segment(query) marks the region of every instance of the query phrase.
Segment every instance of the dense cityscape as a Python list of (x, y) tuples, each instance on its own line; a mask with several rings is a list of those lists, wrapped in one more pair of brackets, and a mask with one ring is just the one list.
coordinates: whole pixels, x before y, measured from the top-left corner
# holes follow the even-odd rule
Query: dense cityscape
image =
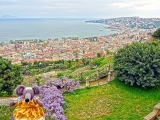
[[(82, 38), (74, 37), (63, 38), (60, 40), (50, 40), (52, 39), (44, 40), (40, 40), (36, 39), (32, 40), (19, 40), (11, 41), (8, 43), (1, 43), (0, 46), (0, 55), (4, 58), (10, 59), (13, 63), (21, 63), (21, 61), (29, 62), (40, 61), (46, 61), (67, 60), (73, 60), (80, 59), (86, 57), (92, 58), (96, 56), (98, 52), (102, 55), (104, 55), (108, 49), (111, 52), (115, 52), (120, 48), (121, 48), (127, 44), (129, 44), (136, 41), (146, 41), (151, 40), (152, 36), (152, 33), (156, 30), (160, 20), (159, 18), (150, 18), (144, 19), (137, 17), (125, 17), (123, 18), (108, 19), (93, 21), (85, 21), (88, 22), (97, 22), (104, 23), (109, 25), (109, 27), (104, 27), (104, 29), (110, 28), (111, 29), (118, 30), (118, 33), (113, 34), (106, 36), (95, 36), (86, 38)], [(149, 27), (143, 27), (144, 25)]]

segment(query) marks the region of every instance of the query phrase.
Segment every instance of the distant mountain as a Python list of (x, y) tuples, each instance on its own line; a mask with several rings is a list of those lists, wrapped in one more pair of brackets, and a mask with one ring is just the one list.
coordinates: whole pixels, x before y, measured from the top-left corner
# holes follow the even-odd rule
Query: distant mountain
[(18, 18), (16, 16), (6, 15), (4, 15), (0, 18)]

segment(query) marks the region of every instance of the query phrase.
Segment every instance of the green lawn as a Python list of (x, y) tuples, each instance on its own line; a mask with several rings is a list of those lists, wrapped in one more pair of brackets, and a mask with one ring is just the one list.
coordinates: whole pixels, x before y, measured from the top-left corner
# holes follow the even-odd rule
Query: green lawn
[(4, 106), (0, 106), (0, 120), (10, 120), (10, 119), (12, 115), (12, 113), (15, 108), (15, 107)]
[(64, 93), (65, 101), (66, 101), (68, 105), (65, 109), (65, 114), (69, 120), (119, 120), (143, 120), (144, 115), (145, 116), (152, 111), (154, 106), (159, 102), (160, 102), (160, 89), (159, 87), (150, 89), (147, 90), (130, 86), (124, 84), (117, 80), (114, 80), (108, 84), (100, 86), (92, 87), (84, 89), (77, 90), (72, 93)]
[[(104, 85), (86, 88), (77, 90), (72, 93), (63, 93), (63, 95), (67, 104), (64, 106), (65, 112), (66, 117), (70, 120), (143, 120), (144, 115), (145, 116), (152, 111), (154, 106), (158, 103), (160, 102), (160, 87), (153, 88), (147, 90), (126, 85), (117, 80), (114, 80), (109, 83)], [(0, 120), (9, 120), (10, 117), (14, 108), (15, 107), (8, 107), (0, 106)]]

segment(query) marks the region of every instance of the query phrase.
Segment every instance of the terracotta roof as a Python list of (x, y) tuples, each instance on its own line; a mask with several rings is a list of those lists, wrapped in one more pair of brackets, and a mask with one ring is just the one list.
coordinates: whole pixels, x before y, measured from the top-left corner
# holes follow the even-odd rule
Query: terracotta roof
[(100, 54), (101, 56), (104, 55), (104, 52), (101, 51)]
[(86, 53), (88, 54), (83, 54), (84, 57), (94, 57), (94, 54), (90, 53)]

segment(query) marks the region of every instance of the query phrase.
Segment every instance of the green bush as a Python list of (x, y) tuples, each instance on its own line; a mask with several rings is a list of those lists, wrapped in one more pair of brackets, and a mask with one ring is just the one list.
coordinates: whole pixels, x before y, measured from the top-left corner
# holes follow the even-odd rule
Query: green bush
[(104, 58), (95, 58), (91, 60), (89, 64), (90, 64), (91, 68), (95, 66), (97, 67), (97, 66), (101, 65), (101, 63)]
[(7, 59), (5, 59), (1, 57), (0, 58), (0, 94), (3, 95), (1, 94), (5, 93), (5, 95), (11, 95), (13, 91), (17, 85), (21, 84), (22, 80), (23, 80), (21, 72), (21, 68), (20, 66), (15, 64), (11, 64), (11, 61)]
[(160, 81), (160, 44), (159, 42), (145, 43), (141, 43), (135, 42), (137, 43), (133, 43), (130, 45), (128, 45), (118, 51), (116, 55), (115, 53), (114, 60), (115, 58), (114, 63), (115, 77), (124, 82), (127, 84), (133, 85), (137, 85), (143, 87), (143, 88), (152, 87), (159, 85)]
[(157, 38), (155, 39), (160, 39), (160, 28), (159, 28), (153, 33), (152, 37)]
[(59, 73), (57, 73), (57, 77), (59, 78), (65, 75), (61, 72)]

